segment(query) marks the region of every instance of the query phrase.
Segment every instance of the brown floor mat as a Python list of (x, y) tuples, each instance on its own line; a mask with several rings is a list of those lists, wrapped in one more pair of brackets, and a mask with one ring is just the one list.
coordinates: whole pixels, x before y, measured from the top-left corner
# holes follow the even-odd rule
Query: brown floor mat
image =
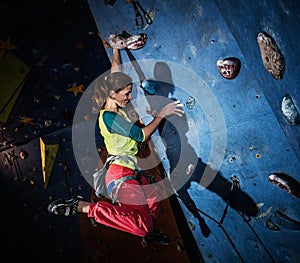
[(157, 228), (162, 230), (167, 235), (171, 242), (169, 245), (149, 244), (146, 247), (142, 245), (142, 238), (101, 225), (82, 214), (80, 219), (84, 262), (89, 263), (124, 262), (125, 259), (131, 262), (168, 262), (173, 263), (178, 262), (182, 263), (189, 262), (187, 255), (181, 240), (181, 236), (178, 230), (176, 222), (170, 204), (168, 200), (163, 200), (163, 211), (156, 224)]
[[(166, 245), (158, 244), (149, 244), (145, 247), (142, 243), (142, 238), (96, 223), (93, 219), (87, 218), (85, 214), (80, 215), (81, 230), (83, 251), (83, 258), (85, 263), (89, 263), (122, 262), (126, 261), (143, 263), (141, 262), (148, 262), (181, 263), (190, 262), (184, 246), (172, 208), (169, 198), (163, 201), (163, 210), (159, 218), (155, 223), (155, 228), (164, 232), (170, 240), (170, 244)], [(148, 144), (142, 144), (140, 151), (140, 156), (149, 157), (149, 149)], [(150, 172), (155, 175), (160, 174), (160, 169), (156, 167), (150, 170)], [(93, 191), (91, 196), (91, 200), (98, 200)], [(147, 162), (151, 161), (157, 163), (155, 159), (147, 158)]]

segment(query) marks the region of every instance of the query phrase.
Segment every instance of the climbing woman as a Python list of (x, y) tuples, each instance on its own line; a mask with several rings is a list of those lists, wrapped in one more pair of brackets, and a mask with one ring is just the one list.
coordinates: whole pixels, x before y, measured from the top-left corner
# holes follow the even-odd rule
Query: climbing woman
[[(150, 184), (145, 178), (135, 178), (135, 172), (137, 159), (136, 155), (138, 151), (138, 143), (149, 139), (164, 118), (171, 115), (176, 115), (181, 116), (185, 113), (182, 109), (183, 105), (178, 101), (173, 101), (164, 106), (155, 116), (152, 121), (146, 126), (140, 127), (131, 122), (123, 108), (129, 103), (132, 98), (132, 78), (121, 72), (122, 68), (120, 49), (114, 48), (110, 73), (100, 79), (95, 86), (94, 98), (99, 108), (99, 127), (109, 156), (115, 156), (119, 157), (112, 161), (108, 167), (105, 177), (105, 181), (108, 191), (117, 201), (113, 203), (101, 199), (96, 202), (87, 202), (78, 197), (67, 199), (59, 199), (54, 201), (48, 205), (48, 211), (56, 215), (69, 216), (77, 214), (78, 212), (85, 213), (99, 223), (141, 237), (145, 237), (153, 233), (153, 220), (158, 218), (161, 210), (161, 199), (154, 187), (153, 192), (149, 191), (144, 191), (143, 185)], [(119, 188), (115, 187), (120, 180), (125, 182)], [(118, 189), (118, 194), (116, 199), (116, 193)]]

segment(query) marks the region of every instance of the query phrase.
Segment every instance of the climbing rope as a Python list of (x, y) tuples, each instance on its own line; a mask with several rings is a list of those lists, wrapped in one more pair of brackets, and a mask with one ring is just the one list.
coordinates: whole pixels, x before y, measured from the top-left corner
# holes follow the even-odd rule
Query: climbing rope
[[(240, 258), (241, 262), (246, 262), (245, 261), (239, 252), (233, 241), (223, 225), (224, 220), (227, 214), (229, 205), (233, 194), (234, 190), (240, 188), (240, 183), (237, 177), (238, 176), (233, 175), (230, 179), (231, 179), (231, 185), (228, 199), (220, 221), (217, 220), (203, 211), (198, 208), (183, 198), (176, 192), (174, 191), (175, 196), (181, 200), (187, 207), (205, 216), (211, 220), (219, 226), (223, 232), (233, 248), (238, 256)], [(249, 223), (249, 218), (246, 218), (244, 214), (234, 209), (243, 219), (254, 234), (272, 261), (274, 263), (276, 262), (269, 251), (268, 250), (253, 228)]]

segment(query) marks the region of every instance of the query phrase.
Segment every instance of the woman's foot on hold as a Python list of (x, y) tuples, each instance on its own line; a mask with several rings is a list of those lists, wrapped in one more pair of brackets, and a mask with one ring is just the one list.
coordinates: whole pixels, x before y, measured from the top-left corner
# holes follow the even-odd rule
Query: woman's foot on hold
[(75, 196), (77, 197), (69, 198), (71, 199), (65, 198), (58, 199), (52, 202), (48, 205), (47, 210), (51, 213), (57, 215), (66, 216), (70, 216), (74, 215), (78, 212), (77, 208), (78, 206), (78, 202), (83, 199), (81, 196)]

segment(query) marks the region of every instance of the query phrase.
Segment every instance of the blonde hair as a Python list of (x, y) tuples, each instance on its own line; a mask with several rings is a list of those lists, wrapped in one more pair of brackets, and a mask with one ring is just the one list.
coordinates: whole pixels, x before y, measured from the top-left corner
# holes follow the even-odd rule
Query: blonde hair
[(103, 108), (104, 108), (106, 101), (107, 97), (109, 97), (110, 91), (114, 91), (117, 93), (122, 90), (127, 86), (132, 83), (132, 78), (130, 77), (126, 74), (122, 72), (114, 72), (107, 75), (102, 75), (98, 77), (95, 83), (94, 95), (93, 98), (95, 101), (97, 105), (97, 107), (93, 107), (93, 112), (96, 112)]

